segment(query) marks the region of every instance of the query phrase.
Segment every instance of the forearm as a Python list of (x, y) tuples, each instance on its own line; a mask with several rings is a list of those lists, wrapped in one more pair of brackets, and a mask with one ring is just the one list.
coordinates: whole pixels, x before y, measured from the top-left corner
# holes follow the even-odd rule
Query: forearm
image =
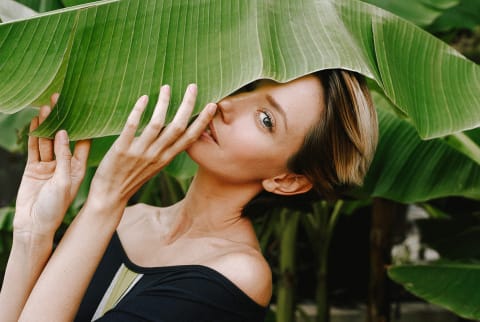
[(29, 233), (19, 233), (15, 232), (13, 238), (13, 242), (0, 294), (0, 310), (2, 317), (2, 321), (10, 322), (14, 322), (18, 321), (19, 317), (30, 294), (37, 280), (45, 266), (52, 251), (53, 239), (53, 234), (50, 236), (40, 236)]
[(102, 200), (89, 198), (65, 234), (38, 280), (26, 304), (19, 321), (72, 321), (76, 313), (90, 281), (107, 247), (109, 242), (119, 223), (125, 207), (122, 203), (111, 203), (107, 206), (101, 205)]

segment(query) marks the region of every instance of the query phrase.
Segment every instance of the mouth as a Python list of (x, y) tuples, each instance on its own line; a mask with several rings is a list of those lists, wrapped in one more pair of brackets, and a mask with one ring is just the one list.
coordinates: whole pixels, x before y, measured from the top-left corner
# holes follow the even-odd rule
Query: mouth
[(215, 128), (212, 122), (211, 121), (205, 130), (205, 133), (217, 144), (218, 144), (216, 130), (215, 132)]

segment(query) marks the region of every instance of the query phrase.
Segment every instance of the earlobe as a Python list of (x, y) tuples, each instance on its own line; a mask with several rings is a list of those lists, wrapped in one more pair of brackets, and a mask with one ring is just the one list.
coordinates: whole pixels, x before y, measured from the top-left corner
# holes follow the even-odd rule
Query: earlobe
[(290, 173), (287, 173), (271, 178), (263, 180), (262, 184), (264, 189), (269, 192), (277, 194), (286, 196), (290, 195), (294, 195), (304, 193), (308, 191), (312, 188), (312, 184), (306, 177), (302, 175), (298, 175)]

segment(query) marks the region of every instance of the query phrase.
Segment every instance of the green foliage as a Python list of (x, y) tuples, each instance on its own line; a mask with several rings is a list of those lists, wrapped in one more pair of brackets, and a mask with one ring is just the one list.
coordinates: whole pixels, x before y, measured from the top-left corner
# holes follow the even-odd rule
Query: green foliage
[[(25, 74), (17, 60), (9, 60), (6, 66), (14, 71), (11, 78), (1, 87), (16, 88), (14, 92), (0, 92), (0, 106), (5, 111), (11, 111), (31, 102), (44, 93), (47, 84), (54, 80), (64, 59), (69, 59), (67, 74), (60, 101), (58, 113), (50, 118), (38, 133), (49, 136), (60, 127), (68, 129), (73, 138), (111, 135), (119, 132), (134, 101), (140, 94), (147, 93), (155, 97), (161, 83), (171, 83), (174, 87), (173, 107), (177, 105), (188, 82), (197, 81), (201, 93), (197, 110), (208, 101), (216, 101), (248, 82), (261, 77), (284, 81), (320, 69), (334, 67), (352, 69), (375, 79), (391, 100), (412, 119), (422, 136), (431, 137), (476, 126), (480, 118), (474, 107), (480, 103), (475, 91), (479, 88), (478, 67), (464, 59), (444, 44), (402, 20), (377, 9), (352, 0), (318, 2), (306, 0), (291, 9), (289, 1), (263, 2), (196, 2), (177, 5), (147, 1), (122, 0), (96, 2), (87, 8), (65, 11), (32, 20), (0, 26), (0, 39), (4, 40), (3, 47), (14, 48), (10, 41), (18, 42), (16, 33), (24, 28), (37, 37), (19, 42), (30, 50), (21, 47), (21, 52), (38, 52), (34, 57), (22, 57), (23, 64), (31, 66), (30, 73)], [(59, 40), (47, 53), (39, 42), (46, 43), (42, 36), (55, 35)], [(33, 84), (32, 75), (43, 75), (42, 87), (29, 85), (22, 90), (22, 85)], [(438, 64), (429, 64), (432, 55), (437, 57)], [(5, 53), (10, 57), (19, 57), (16, 51)], [(451, 89), (464, 87), (462, 95)], [(430, 86), (430, 79), (438, 80), (435, 87)], [(143, 16), (141, 24), (135, 22), (137, 16)], [(238, 73), (234, 66), (242, 66), (242, 72)], [(46, 64), (42, 60), (47, 57), (51, 60)], [(72, 56), (66, 56), (72, 46)], [(213, 20), (220, 23), (203, 23)], [(303, 23), (290, 23), (297, 20)]]
[(460, 0), (459, 4), (445, 11), (429, 26), (428, 25), (428, 30), (432, 32), (442, 32), (449, 31), (453, 29), (473, 29), (480, 25), (480, 1), (474, 0)]
[(377, 0), (361, 0), (374, 5), (380, 7), (414, 23), (419, 26), (423, 27), (431, 25), (439, 16), (448, 9), (457, 5), (461, 0), (399, 0), (395, 1)]
[(62, 0), (62, 4), (63, 3), (65, 7), (69, 7), (84, 4), (91, 3), (97, 1), (95, 0)]
[(480, 285), (480, 265), (477, 263), (438, 262), (438, 263), (427, 265), (401, 265), (390, 268), (388, 272), (389, 276), (395, 281), (402, 284), (406, 289), (432, 303), (440, 305), (453, 311), (460, 316), (471, 319), (480, 319), (480, 294), (478, 291), (478, 285)]
[(14, 207), (5, 207), (0, 209), (0, 280), (3, 280), (3, 276), (5, 272), (5, 268), (7, 263), (12, 243), (11, 233), (12, 231), (13, 223)]
[(275, 214), (277, 216), (277, 222), (275, 226), (276, 234), (278, 237), (280, 245), (279, 262), (279, 281), (277, 287), (277, 303), (278, 307), (276, 311), (276, 322), (289, 322), (294, 319), (295, 307), (295, 290), (296, 268), (296, 254), (295, 247), (300, 219), (303, 214), (298, 211), (292, 211), (288, 209), (281, 209)]
[[(3, 207), (5, 208), (0, 208), (0, 231), (3, 231), (12, 232), (13, 228), (13, 217), (15, 209), (12, 207)], [(3, 251), (5, 250), (1, 247), (3, 245), (0, 245), (0, 250)]]
[[(426, 200), (442, 196), (460, 195), (478, 198), (478, 165), (480, 134), (479, 128), (445, 137), (443, 141), (422, 142), (412, 134), (413, 128), (406, 122), (389, 118), (390, 122), (381, 122), (382, 137), (376, 159), (367, 180), (366, 188), (373, 194), (391, 189), (396, 191), (394, 199), (405, 201), (420, 201), (424, 195)], [(478, 288), (480, 281), (472, 277), (478, 272), (479, 265), (469, 264), (469, 259), (478, 257), (478, 222), (470, 220), (460, 220), (465, 217), (456, 213), (449, 215), (431, 205), (425, 204), (434, 219), (418, 221), (422, 235), (422, 241), (439, 252), (443, 258), (459, 260), (467, 263), (441, 263), (426, 265), (393, 266), (389, 271), (390, 277), (418, 296), (428, 301), (445, 307), (464, 317), (471, 318), (478, 318), (480, 314), (478, 310), (480, 299), (471, 294)], [(433, 22), (423, 24), (410, 16), (408, 12), (402, 15), (432, 32), (450, 32), (444, 35), (451, 41), (464, 37), (455, 30), (462, 27), (472, 29), (480, 25), (480, 1), (461, 0), (457, 5), (437, 11), (436, 16), (425, 17)], [(468, 40), (467, 49), (461, 43), (456, 46), (464, 51), (470, 57), (480, 57), (480, 47), (474, 48), (475, 40)], [(383, 1), (384, 8), (391, 10), (397, 6), (404, 6), (407, 2), (399, 1)], [(388, 151), (393, 154), (392, 148), (398, 152), (398, 159), (390, 160), (383, 159), (382, 155)], [(393, 186), (394, 182), (406, 182), (411, 181), (408, 189), (400, 183), (400, 190)], [(400, 158), (404, 171), (395, 172), (389, 170), (394, 169)], [(387, 180), (380, 179), (384, 175), (390, 177), (390, 188)], [(478, 34), (478, 30), (473, 30), (473, 37)], [(471, 190), (466, 195), (459, 191)], [(382, 118), (386, 116), (384, 112), (380, 112)], [(395, 122), (399, 128), (393, 130)], [(404, 7), (408, 11), (414, 7)], [(382, 105), (388, 105), (384, 99)], [(462, 153), (469, 158), (462, 158)], [(432, 190), (422, 190), (428, 187)], [(402, 127), (399, 122), (405, 123)]]
[(37, 110), (31, 109), (25, 109), (17, 113), (10, 115), (4, 114), (0, 114), (0, 137), (2, 138), (0, 141), (0, 147), (8, 151), (13, 152), (18, 152), (22, 151), (21, 145), (22, 146), (21, 138), (24, 133), (25, 126), (26, 128), (34, 115), (38, 114)]
[(16, 0), (16, 1), (25, 5), (38, 12), (45, 12), (63, 8), (63, 3), (59, 0)]
[[(480, 164), (468, 156), (462, 150), (465, 146), (459, 146), (441, 139), (425, 141), (421, 140), (414, 128), (408, 121), (398, 117), (392, 112), (389, 102), (382, 96), (374, 91), (373, 95), (380, 122), (380, 139), (376, 154), (368, 173), (362, 190), (364, 196), (370, 196), (381, 197), (405, 203), (419, 202), (442, 197), (454, 195), (480, 199)], [(470, 131), (472, 149), (478, 150), (478, 144), (471, 139), (476, 139), (476, 131)]]

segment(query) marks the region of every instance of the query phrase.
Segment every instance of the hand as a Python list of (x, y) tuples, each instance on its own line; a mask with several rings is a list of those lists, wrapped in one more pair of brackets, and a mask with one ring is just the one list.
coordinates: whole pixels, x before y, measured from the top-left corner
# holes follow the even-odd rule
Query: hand
[[(67, 209), (76, 195), (84, 176), (91, 141), (87, 140), (77, 142), (73, 156), (70, 151), (68, 135), (66, 131), (62, 130), (55, 134), (55, 140), (30, 136), (28, 142), (28, 157), (26, 167), (22, 179), (16, 201), (16, 211), (14, 219), (14, 233), (25, 233), (43, 236), (52, 237), (60, 225)], [(35, 130), (49, 114), (51, 109), (48, 105), (40, 108), (39, 116), (31, 120), (30, 131)], [(58, 94), (54, 94), (51, 98), (51, 106), (55, 105), (58, 99)]]
[(148, 96), (142, 96), (136, 103), (120, 135), (109, 150), (100, 164), (92, 181), (89, 197), (86, 203), (93, 198), (102, 204), (125, 206), (130, 197), (149, 179), (161, 170), (177, 155), (198, 139), (215, 114), (216, 110), (216, 104), (211, 103), (207, 105), (194, 122), (189, 127), (188, 122), (194, 107), (197, 93), (196, 85), (192, 84), (188, 87), (178, 111), (171, 123), (164, 127), (165, 118), (170, 98), (170, 89), (168, 85), (161, 88), (157, 104), (150, 121), (140, 136), (135, 137), (142, 114), (148, 102)]

